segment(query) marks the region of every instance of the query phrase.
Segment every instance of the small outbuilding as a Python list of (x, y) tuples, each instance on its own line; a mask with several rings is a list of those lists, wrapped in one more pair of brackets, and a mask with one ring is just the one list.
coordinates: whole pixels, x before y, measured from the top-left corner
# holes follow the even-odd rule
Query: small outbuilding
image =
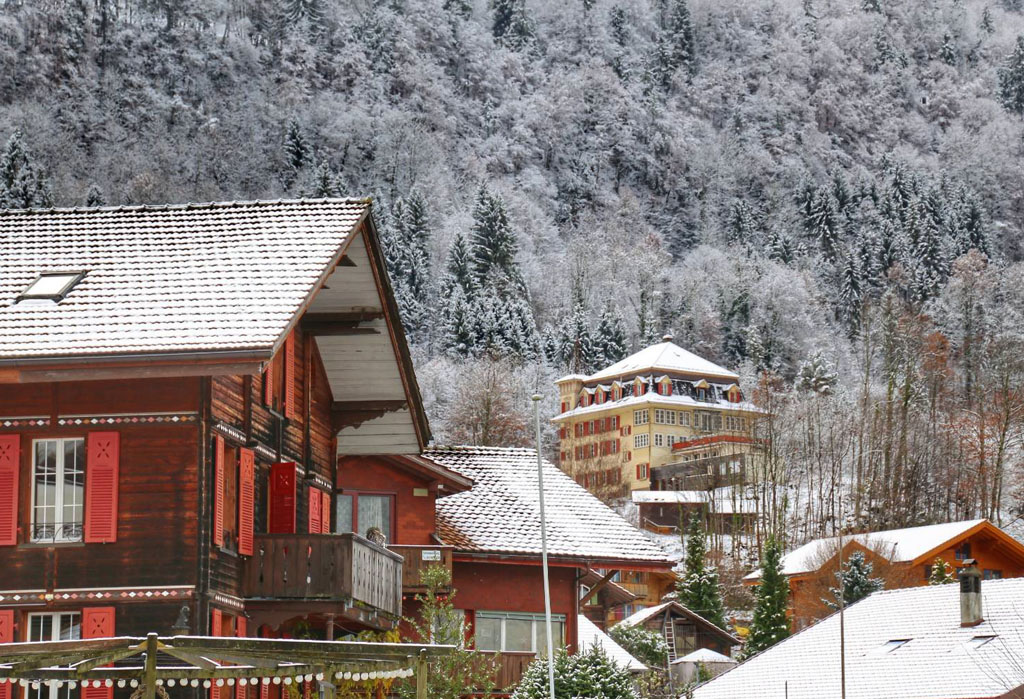
[(730, 657), (707, 648), (702, 648), (670, 662), (670, 672), (674, 683), (678, 685), (686, 685), (696, 681), (706, 681), (732, 668), (739, 662)]

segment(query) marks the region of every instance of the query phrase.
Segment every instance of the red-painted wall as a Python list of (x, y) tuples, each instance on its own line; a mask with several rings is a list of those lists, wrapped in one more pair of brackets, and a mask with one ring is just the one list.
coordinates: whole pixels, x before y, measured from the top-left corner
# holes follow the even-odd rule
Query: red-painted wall
[[(453, 563), (453, 586), (455, 590), (454, 607), (470, 611), (492, 611), (544, 613), (543, 579), (540, 565), (527, 565), (484, 562), (457, 562)], [(566, 615), (566, 642), (571, 652), (575, 651), (578, 636), (577, 623), (577, 602), (578, 598), (577, 569), (564, 567), (551, 567), (550, 574), (552, 613)]]
[(371, 456), (351, 456), (339, 459), (336, 487), (343, 492), (348, 490), (387, 493), (394, 495), (395, 511), (393, 517), (395, 528), (392, 544), (400, 545), (428, 545), (437, 543), (431, 538), (435, 530), (435, 508), (436, 486), (428, 479), (416, 475), (384, 459)]

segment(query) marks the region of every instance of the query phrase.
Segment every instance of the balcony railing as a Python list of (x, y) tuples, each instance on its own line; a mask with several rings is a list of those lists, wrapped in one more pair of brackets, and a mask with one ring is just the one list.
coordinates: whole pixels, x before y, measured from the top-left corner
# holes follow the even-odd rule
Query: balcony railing
[(403, 566), (402, 556), (378, 546), (354, 533), (330, 535), (259, 534), (255, 536), (254, 555), (245, 561), (243, 573), (243, 593), (246, 598), (257, 599), (319, 601), (344, 601), (350, 599), (397, 616), (401, 614), (402, 572)]
[[(420, 546), (392, 545), (388, 548), (403, 557), (402, 584), (403, 592), (407, 594), (426, 593), (426, 588), (422, 580), (422, 573), (430, 566), (443, 566), (450, 574), (452, 570), (452, 546)], [(450, 586), (440, 591), (449, 592)]]
[(484, 652), (485, 656), (496, 657), (497, 665), (494, 688), (495, 692), (501, 694), (508, 694), (519, 682), (529, 666), (537, 657), (535, 652), (511, 652), (507, 651), (498, 653), (492, 652)]

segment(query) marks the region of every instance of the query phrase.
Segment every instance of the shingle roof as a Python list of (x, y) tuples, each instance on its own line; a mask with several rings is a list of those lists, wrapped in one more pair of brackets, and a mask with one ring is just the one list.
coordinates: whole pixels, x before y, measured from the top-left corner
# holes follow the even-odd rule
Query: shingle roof
[(589, 382), (598, 380), (614, 378), (635, 373), (655, 370), (666, 372), (712, 376), (738, 380), (737, 374), (692, 353), (669, 341), (664, 341), (641, 350), (600, 371), (585, 378)]
[(722, 640), (736, 645), (740, 644), (740, 639), (726, 630), (721, 628), (675, 600), (671, 600), (654, 606), (641, 609), (618, 623), (625, 626), (635, 626), (643, 624), (666, 611), (670, 615), (677, 615), (686, 617), (699, 624), (704, 626), (707, 630), (718, 633)]
[[(472, 490), (439, 499), (436, 504), (438, 535), (447, 543), (463, 551), (540, 556), (541, 550), (536, 451), (531, 449), (486, 447), (452, 447), (428, 450), (423, 455), (473, 480)], [(556, 467), (544, 461), (544, 476), (549, 555), (555, 558), (572, 559), (584, 562), (622, 562), (645, 566), (672, 567), (667, 554), (638, 530)]]
[[(889, 560), (895, 562), (912, 561), (943, 543), (971, 529), (987, 520), (977, 519), (968, 521), (954, 522), (844, 536), (844, 544), (854, 541), (885, 556)], [(781, 560), (783, 575), (796, 575), (815, 571), (830, 558), (836, 554), (839, 541), (838, 536), (813, 540), (788, 553)], [(749, 580), (758, 579), (761, 573), (760, 569), (744, 577)]]
[[(921, 699), (955, 699), (999, 697), (1024, 684), (1024, 635), (1020, 631), (1024, 610), (1024, 578), (983, 581), (982, 586), (984, 623), (967, 629), (960, 626), (959, 584), (928, 586), (878, 592), (846, 609), (845, 616), (846, 699), (875, 699), (882, 696)], [(734, 699), (738, 697), (757, 697), (765, 699), (829, 699), (840, 697), (840, 618), (836, 613), (745, 662), (695, 690), (694, 699)], [(996, 639), (972, 649), (973, 638), (996, 635)], [(907, 643), (887, 653), (887, 641), (910, 639)]]
[[(336, 199), (203, 204), (199, 205), (0, 211), (0, 361), (33, 358), (189, 352), (269, 350), (279, 340), (292, 317), (312, 292), (334, 256), (370, 208), (369, 201)], [(42, 271), (85, 270), (87, 274), (63, 301), (14, 301)]]

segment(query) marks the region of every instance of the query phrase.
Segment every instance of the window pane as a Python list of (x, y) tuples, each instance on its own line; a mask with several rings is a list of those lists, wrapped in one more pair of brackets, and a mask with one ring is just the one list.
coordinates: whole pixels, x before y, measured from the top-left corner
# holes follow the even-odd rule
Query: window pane
[(480, 650), (501, 651), (501, 619), (477, 616), (475, 630), (476, 647)]
[(512, 619), (505, 620), (505, 651), (529, 651), (533, 650), (532, 644), (533, 628), (533, 624), (532, 620)]
[[(539, 616), (535, 623), (536, 649), (538, 654), (545, 657), (547, 653), (547, 639), (546, 634), (545, 621), (543, 616)], [(553, 618), (552, 623), (553, 642), (556, 651), (564, 647), (564, 622), (554, 619)]]
[(351, 495), (346, 495), (340, 494), (336, 496), (336, 512), (334, 525), (335, 532), (340, 533), (352, 532), (353, 516), (353, 499)]
[(84, 440), (77, 439), (63, 441), (63, 483), (61, 520), (63, 525), (62, 530), (58, 532), (59, 538), (72, 539), (79, 539), (82, 535), (83, 508), (84, 498)]
[(66, 613), (60, 615), (60, 635), (58, 640), (77, 640), (81, 638), (80, 617), (79, 613)]
[(32, 539), (54, 539), (54, 528), (57, 518), (56, 506), (57, 490), (57, 440), (47, 440), (35, 442), (34, 467), (34, 485), (33, 526)]
[(365, 536), (370, 528), (377, 527), (383, 531), (387, 540), (392, 541), (390, 526), (390, 496), (370, 495), (360, 495), (358, 513), (358, 534)]

